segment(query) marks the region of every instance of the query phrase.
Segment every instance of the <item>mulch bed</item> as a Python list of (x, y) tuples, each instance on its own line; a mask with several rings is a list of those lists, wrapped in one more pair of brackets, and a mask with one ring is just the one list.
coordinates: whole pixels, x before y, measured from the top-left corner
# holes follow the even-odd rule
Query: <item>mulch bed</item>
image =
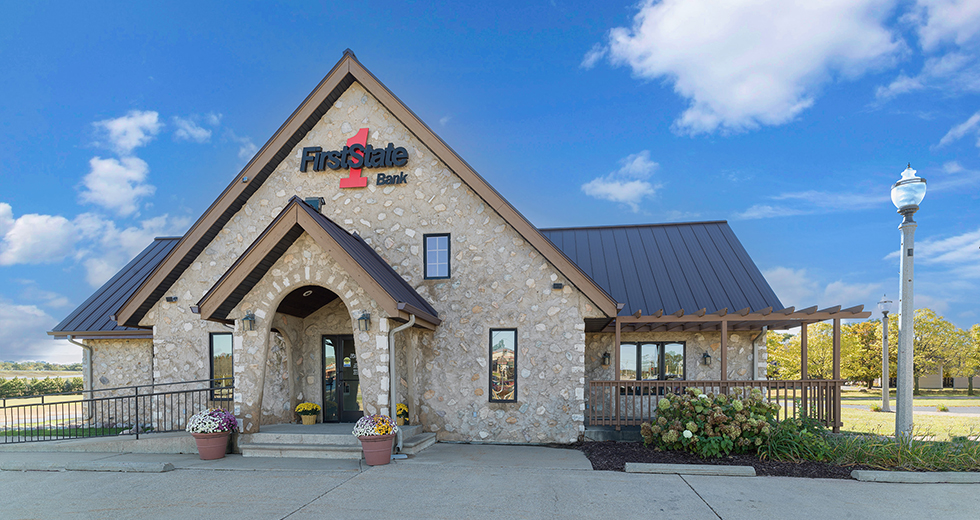
[(646, 447), (641, 442), (624, 442), (606, 441), (604, 442), (583, 442), (572, 446), (583, 451), (592, 463), (593, 469), (609, 471), (624, 471), (625, 462), (646, 463), (723, 465), (753, 466), (758, 476), (779, 476), (815, 478), (850, 479), (851, 470), (859, 469), (879, 469), (864, 465), (840, 466), (827, 463), (807, 461), (799, 462), (788, 462), (761, 460), (757, 456), (749, 454), (732, 455), (709, 459), (703, 459), (691, 453), (672, 451), (659, 451)]

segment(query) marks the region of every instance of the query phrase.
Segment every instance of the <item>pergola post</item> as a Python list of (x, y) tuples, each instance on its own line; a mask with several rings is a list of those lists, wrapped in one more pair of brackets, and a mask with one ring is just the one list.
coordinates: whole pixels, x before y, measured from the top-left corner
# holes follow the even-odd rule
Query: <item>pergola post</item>
[(838, 317), (833, 320), (833, 378), (835, 382), (833, 386), (835, 395), (833, 400), (834, 402), (834, 416), (833, 429), (834, 433), (838, 433), (841, 422), (840, 418), (841, 410), (841, 402), (839, 395), (841, 387), (838, 382), (841, 377), (840, 371), (841, 335), (841, 321)]
[(727, 381), (728, 359), (727, 360), (728, 330), (728, 320), (721, 320), (721, 340), (720, 344), (721, 364), (721, 370), (720, 381)]
[(810, 388), (806, 380), (809, 380), (808, 371), (808, 348), (807, 323), (803, 322), (801, 325), (801, 377), (801, 397), (802, 415), (809, 416), (809, 410), (808, 395)]
[(615, 430), (621, 430), (618, 421), (621, 416), (620, 413), (620, 371), (621, 364), (620, 360), (621, 344), (621, 324), (617, 316), (615, 319), (615, 329), (614, 368), (615, 384), (612, 390), (615, 403), (615, 415), (616, 423)]

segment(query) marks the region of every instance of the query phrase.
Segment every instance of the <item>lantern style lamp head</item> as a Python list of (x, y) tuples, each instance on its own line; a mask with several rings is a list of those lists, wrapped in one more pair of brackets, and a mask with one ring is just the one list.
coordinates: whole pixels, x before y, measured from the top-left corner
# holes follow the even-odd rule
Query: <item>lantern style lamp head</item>
[(886, 317), (890, 311), (893, 305), (892, 301), (887, 299), (886, 295), (883, 295), (883, 298), (879, 301), (877, 305), (880, 312)]
[(703, 365), (708, 366), (710, 366), (712, 358), (710, 354), (706, 351), (705, 350), (702, 357), (702, 361)]
[(610, 361), (611, 355), (607, 352), (602, 355), (602, 357), (601, 366), (605, 368), (609, 366), (610, 365)]
[(911, 215), (917, 210), (919, 205), (922, 201), (926, 192), (926, 179), (915, 176), (916, 170), (911, 169), (910, 164), (902, 173), (902, 178), (891, 187), (891, 198), (893, 203), (901, 214), (905, 216), (906, 220), (911, 221)]
[(367, 312), (363, 312), (358, 319), (358, 326), (360, 331), (365, 331), (365, 332), (370, 330), (371, 319), (371, 315)]
[(243, 330), (254, 331), (255, 329), (255, 314), (251, 311), (246, 311), (245, 315), (242, 319)]

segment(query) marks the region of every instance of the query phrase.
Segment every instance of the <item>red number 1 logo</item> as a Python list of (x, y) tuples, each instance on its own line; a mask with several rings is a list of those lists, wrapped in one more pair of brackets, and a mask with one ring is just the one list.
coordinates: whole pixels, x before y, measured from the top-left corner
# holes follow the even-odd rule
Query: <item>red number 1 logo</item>
[[(361, 176), (362, 168), (352, 169), (349, 172), (349, 177), (340, 179), (340, 188), (362, 188), (367, 186), (368, 179)], [(347, 140), (347, 146), (350, 147), (356, 144), (360, 145), (362, 150), (365, 148), (369, 130), (368, 128), (363, 128), (354, 136)], [(361, 160), (362, 167), (367, 159), (366, 155)]]

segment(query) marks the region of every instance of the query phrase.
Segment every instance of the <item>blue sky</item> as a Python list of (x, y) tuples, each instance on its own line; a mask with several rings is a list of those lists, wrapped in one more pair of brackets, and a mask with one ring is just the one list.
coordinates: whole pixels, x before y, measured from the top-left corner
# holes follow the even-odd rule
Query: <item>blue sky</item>
[(139, 3), (9, 2), (0, 7), (0, 309), (0, 360), (79, 361), (80, 350), (44, 334), (156, 236), (182, 234), (348, 49), (536, 226), (553, 227), (725, 219), (731, 226), (786, 305), (873, 305), (885, 294), (898, 300), (899, 217), (889, 199), (889, 189), (909, 161), (930, 189), (917, 216), (916, 306), (932, 308), (963, 328), (980, 320), (980, 0), (824, 0), (820, 2), (668, 0), (659, 3), (551, 1), (461, 5), (457, 3), (239, 3), (169, 2), (158, 8)]

